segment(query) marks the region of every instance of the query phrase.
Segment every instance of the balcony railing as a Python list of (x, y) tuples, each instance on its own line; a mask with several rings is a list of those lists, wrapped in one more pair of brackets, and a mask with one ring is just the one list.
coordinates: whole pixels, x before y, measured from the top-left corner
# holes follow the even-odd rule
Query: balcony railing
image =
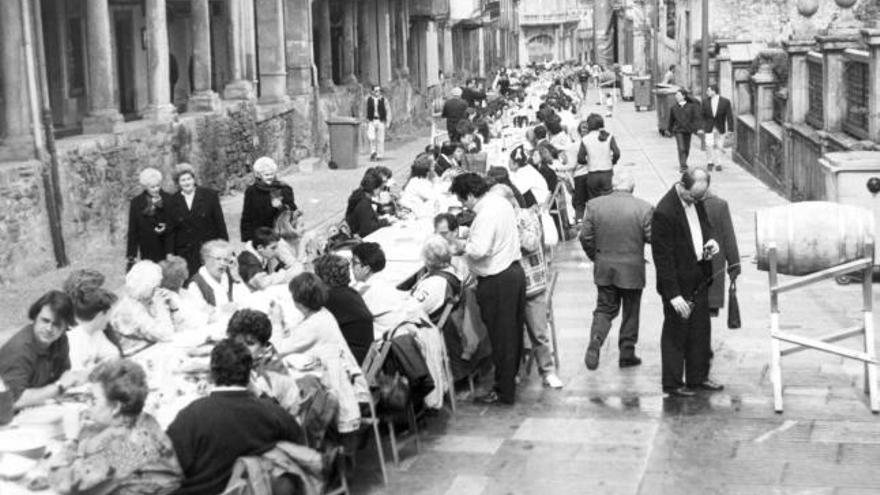
[(571, 12), (541, 13), (520, 13), (520, 25), (542, 25), (555, 24), (574, 23), (580, 21), (580, 14), (575, 11)]

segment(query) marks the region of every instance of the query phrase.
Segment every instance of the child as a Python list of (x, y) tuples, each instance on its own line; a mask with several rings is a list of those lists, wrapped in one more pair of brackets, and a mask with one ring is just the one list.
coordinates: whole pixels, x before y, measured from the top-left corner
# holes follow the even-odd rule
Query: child
[(605, 116), (608, 118), (612, 117), (614, 104), (614, 100), (612, 95), (610, 92), (605, 94), (605, 100), (606, 112)]

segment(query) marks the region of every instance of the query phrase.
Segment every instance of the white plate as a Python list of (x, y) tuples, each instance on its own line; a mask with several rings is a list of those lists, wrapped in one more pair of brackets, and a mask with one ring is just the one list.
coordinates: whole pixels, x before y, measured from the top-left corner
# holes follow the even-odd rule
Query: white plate
[(13, 422), (17, 425), (44, 425), (56, 423), (62, 421), (64, 414), (64, 406), (60, 404), (49, 404), (45, 405), (22, 409), (15, 417)]
[(0, 479), (15, 480), (23, 476), (36, 466), (37, 461), (26, 457), (10, 453), (0, 454)]
[(17, 453), (24, 452), (46, 447), (49, 442), (49, 437), (47, 432), (43, 430), (35, 428), (14, 428), (8, 429), (0, 430), (0, 452), (9, 453)]

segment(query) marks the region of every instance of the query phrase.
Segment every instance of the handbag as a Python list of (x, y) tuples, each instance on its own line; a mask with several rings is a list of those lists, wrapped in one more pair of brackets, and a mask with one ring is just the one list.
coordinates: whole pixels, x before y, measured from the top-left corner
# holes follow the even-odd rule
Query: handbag
[(277, 235), (286, 241), (291, 242), (296, 242), (302, 236), (303, 232), (302, 226), (300, 220), (301, 214), (297, 211), (293, 211), (286, 208), (279, 213), (274, 222), (274, 230)]
[(546, 290), (547, 282), (547, 267), (544, 257), (543, 250), (539, 248), (535, 252), (527, 254), (523, 253), (521, 264), (526, 276), (526, 298), (530, 298), (542, 293)]
[(735, 279), (732, 279), (729, 286), (728, 295), (729, 302), (728, 311), (728, 329), (737, 329), (741, 328), (741, 322), (740, 311), (736, 291), (736, 284)]

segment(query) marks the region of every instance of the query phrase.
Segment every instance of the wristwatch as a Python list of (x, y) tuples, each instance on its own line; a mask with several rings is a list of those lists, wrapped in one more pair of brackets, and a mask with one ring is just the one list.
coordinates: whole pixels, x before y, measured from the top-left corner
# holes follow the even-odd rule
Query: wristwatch
[(57, 395), (64, 395), (66, 391), (67, 388), (64, 385), (59, 382), (59, 383), (56, 384), (57, 390)]

